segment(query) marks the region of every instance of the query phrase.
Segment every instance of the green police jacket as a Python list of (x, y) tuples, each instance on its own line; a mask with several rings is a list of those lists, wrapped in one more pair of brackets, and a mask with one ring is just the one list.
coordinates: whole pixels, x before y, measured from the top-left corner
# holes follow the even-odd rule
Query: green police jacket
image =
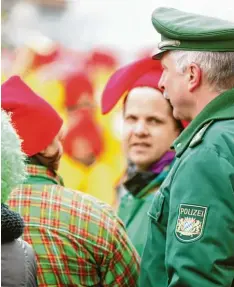
[(135, 197), (129, 193), (122, 198), (119, 208), (118, 214), (121, 219), (124, 223), (127, 231), (127, 233), (138, 253), (141, 257), (143, 250), (146, 241), (148, 225), (148, 219), (147, 213), (154, 197), (154, 194), (158, 188), (156, 187), (148, 194), (143, 198)]
[(121, 198), (120, 204), (118, 210), (118, 214), (122, 221), (123, 221), (127, 231), (127, 233), (138, 253), (141, 257), (144, 248), (147, 236), (148, 224), (149, 222), (147, 213), (152, 203), (155, 193), (159, 188), (161, 184), (168, 174), (172, 166), (174, 161), (171, 164), (166, 166), (162, 172), (158, 175), (148, 184), (136, 195), (134, 196), (129, 192)]
[(210, 102), (179, 137), (174, 144), (176, 151), (176, 161), (167, 177), (156, 194), (149, 212), (149, 225), (147, 241), (142, 258), (140, 280), (140, 287), (222, 287), (234, 286), (234, 88), (225, 92)]

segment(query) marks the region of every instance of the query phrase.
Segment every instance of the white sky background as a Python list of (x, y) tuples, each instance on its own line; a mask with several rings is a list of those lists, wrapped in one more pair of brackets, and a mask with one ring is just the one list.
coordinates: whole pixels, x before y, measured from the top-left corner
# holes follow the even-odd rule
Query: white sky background
[(171, 7), (182, 10), (225, 19), (234, 22), (234, 0), (212, 0), (196, 0), (192, 1), (188, 0), (68, 0), (69, 5), (68, 10), (65, 14), (57, 15), (46, 15), (28, 4), (19, 4), (22, 6), (14, 10), (10, 19), (10, 24), (13, 28), (14, 33), (9, 33), (14, 41), (22, 42), (23, 36), (23, 30), (37, 29), (54, 39), (59, 41), (66, 45), (75, 49), (88, 49), (94, 46), (108, 46), (122, 50), (128, 54), (144, 47), (154, 47), (160, 38), (154, 29), (151, 23), (151, 15), (154, 9), (161, 6)]
[[(216, 2), (211, 0), (196, 0), (192, 1), (188, 0), (111, 0), (80, 0), (80, 4), (76, 8), (77, 13), (92, 15), (96, 21), (98, 35), (101, 37), (98, 40), (99, 44), (120, 45), (129, 49), (142, 46), (142, 44), (152, 44), (160, 39), (153, 27), (151, 23), (151, 15), (154, 9), (161, 6), (167, 7), (171, 7), (182, 10), (210, 16), (222, 18), (234, 22), (234, 0), (217, 0)], [(74, 3), (78, 1), (70, 1), (70, 5), (74, 7)]]
[(216, 2), (211, 0), (196, 0), (192, 1), (186, 0), (99, 0), (80, 0), (80, 4), (75, 5), (75, 1), (69, 1), (73, 11), (82, 15), (87, 15), (87, 21), (92, 22), (94, 30), (97, 30), (96, 39), (99, 35), (98, 41), (100, 45), (104, 44), (121, 46), (130, 49), (138, 47), (148, 44), (154, 44), (154, 41), (158, 41), (159, 37), (155, 31), (151, 23), (151, 15), (154, 9), (161, 6), (171, 7), (182, 10), (222, 18), (234, 22), (234, 0), (217, 0)]
[[(217, 0), (216, 2), (211, 0), (196, 0), (192, 1), (188, 0), (98, 0), (80, 0), (80, 3), (75, 5), (75, 1), (70, 1), (70, 6), (73, 10), (73, 13), (81, 15), (81, 18), (85, 19), (84, 22), (89, 29), (94, 31), (87, 34), (93, 34), (92, 40), (96, 45), (103, 46), (107, 45), (113, 47), (117, 47), (124, 50), (126, 55), (143, 47), (152, 46), (154, 47), (160, 39), (160, 37), (154, 29), (151, 20), (151, 15), (155, 8), (162, 6), (171, 7), (186, 11), (225, 19), (234, 22), (234, 0)], [(85, 27), (83, 27), (83, 31), (85, 31)]]

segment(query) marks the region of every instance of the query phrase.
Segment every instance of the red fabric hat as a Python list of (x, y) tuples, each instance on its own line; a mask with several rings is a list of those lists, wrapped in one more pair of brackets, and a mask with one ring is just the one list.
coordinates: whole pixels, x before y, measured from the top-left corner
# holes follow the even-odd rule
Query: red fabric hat
[(148, 57), (135, 62), (121, 68), (116, 71), (111, 77), (106, 85), (102, 95), (102, 101), (101, 103), (102, 113), (105, 114), (112, 110), (119, 100), (119, 99), (133, 88), (135, 87), (144, 86), (152, 87), (158, 89), (158, 83), (162, 73), (162, 70), (159, 61), (155, 61)]
[(44, 65), (51, 64), (49, 63), (55, 62), (59, 55), (59, 50), (57, 49), (46, 55), (38, 54), (40, 53), (35, 53), (32, 64), (32, 68), (35, 69), (37, 69)]
[(96, 50), (95, 50), (87, 60), (86, 65), (86, 67), (101, 66), (103, 66), (112, 69), (116, 68), (116, 67), (118, 64), (117, 60), (112, 53), (108, 51)]
[(87, 75), (83, 73), (79, 72), (80, 73), (73, 74), (66, 79), (64, 83), (65, 91), (65, 105), (67, 108), (75, 106), (79, 103), (78, 102), (82, 95), (86, 94), (90, 99), (91, 100), (93, 100), (93, 96), (94, 92), (92, 84)]
[[(147, 57), (147, 58), (142, 59), (121, 68), (114, 73), (111, 77), (107, 83), (102, 95), (101, 109), (103, 114), (110, 112), (118, 102), (122, 96), (124, 96), (132, 89), (138, 87), (150, 87), (161, 90), (158, 86), (159, 81), (162, 74), (162, 69), (160, 63), (160, 61), (156, 61), (151, 58)], [(181, 121), (182, 126), (185, 128), (189, 123), (185, 121)]]
[(43, 99), (37, 95), (17, 76), (13, 76), (2, 85), (1, 90), (2, 95), (1, 99), (2, 109), (8, 112), (12, 113), (12, 121), (21, 139), (23, 140), (22, 147), (23, 152), (28, 156), (32, 156), (40, 152), (50, 144), (58, 133), (62, 126), (63, 121), (55, 110)]
[(97, 156), (102, 152), (103, 148), (103, 140), (101, 132), (94, 120), (89, 110), (85, 109), (83, 109), (78, 112), (77, 113), (77, 121), (74, 125), (68, 132), (65, 137), (63, 142), (64, 148), (64, 152), (65, 152), (70, 156), (72, 157), (73, 141), (78, 138), (82, 138), (86, 140), (89, 144), (93, 154)]

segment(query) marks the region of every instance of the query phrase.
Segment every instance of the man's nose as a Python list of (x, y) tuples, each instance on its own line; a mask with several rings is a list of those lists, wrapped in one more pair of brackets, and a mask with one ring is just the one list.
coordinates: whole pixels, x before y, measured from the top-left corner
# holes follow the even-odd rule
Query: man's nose
[(163, 73), (159, 81), (158, 85), (163, 94), (163, 96), (165, 99), (169, 99), (168, 95), (165, 89), (164, 80), (164, 75)]
[(135, 124), (134, 131), (135, 135), (139, 136), (143, 136), (148, 134), (148, 130), (147, 126), (144, 121), (140, 121)]
[(164, 74), (162, 74), (159, 81), (158, 85), (159, 89), (163, 90), (162, 91), (163, 93), (165, 89), (164, 82)]

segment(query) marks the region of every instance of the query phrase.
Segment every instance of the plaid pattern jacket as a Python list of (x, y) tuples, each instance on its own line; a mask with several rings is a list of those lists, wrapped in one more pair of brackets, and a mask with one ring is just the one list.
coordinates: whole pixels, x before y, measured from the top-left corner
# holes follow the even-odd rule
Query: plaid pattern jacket
[(139, 271), (139, 257), (127, 236), (123, 225), (109, 205), (105, 204), (86, 194), (66, 188), (65, 189), (61, 178), (42, 166), (27, 165), (29, 176), (26, 182), (21, 186), (12, 192), (8, 202), (11, 209), (21, 214), (25, 221), (24, 240), (31, 244), (36, 252), (38, 264), (38, 282), (40, 287), (51, 286), (100, 286), (125, 287), (137, 286), (137, 282)]

